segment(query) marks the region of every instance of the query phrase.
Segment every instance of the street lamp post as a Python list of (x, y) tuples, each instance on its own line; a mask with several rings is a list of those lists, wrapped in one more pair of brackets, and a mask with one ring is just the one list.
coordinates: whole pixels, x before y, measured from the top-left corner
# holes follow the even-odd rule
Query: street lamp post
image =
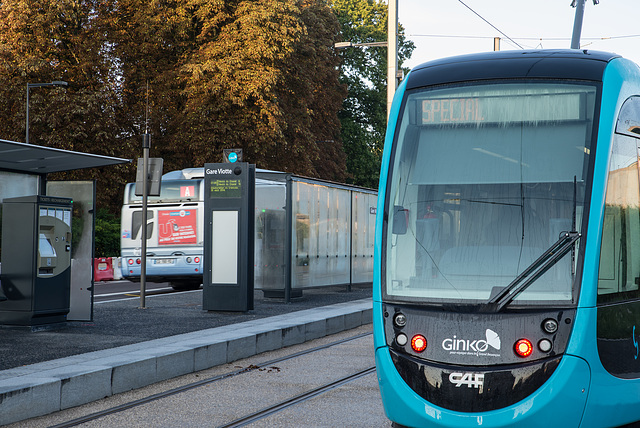
[(25, 142), (29, 145), (29, 91), (31, 88), (44, 87), (65, 87), (69, 84), (65, 81), (53, 81), (48, 83), (27, 83), (26, 96), (26, 135)]
[(338, 42), (334, 44), (335, 48), (367, 47), (377, 46), (388, 47), (387, 52), (387, 118), (389, 117), (391, 106), (395, 92), (397, 88), (399, 76), (398, 69), (398, 39), (397, 35), (398, 21), (397, 11), (398, 7), (398, 0), (389, 0), (388, 9), (388, 33), (387, 42), (353, 43), (349, 41), (343, 42)]
[[(392, 71), (391, 68), (388, 68), (387, 79), (387, 118), (390, 111), (390, 106), (396, 89), (397, 83), (397, 77), (391, 78), (391, 73), (394, 73), (395, 77), (397, 73), (397, 68), (395, 68), (394, 67)], [(343, 42), (338, 42), (334, 44), (335, 49), (340, 49), (358, 47), (388, 47), (390, 43), (386, 42), (375, 42), (359, 43), (355, 43), (348, 41)], [(397, 62), (396, 60), (396, 67), (397, 67)]]
[(360, 47), (385, 47), (389, 44), (386, 42), (375, 42), (359, 43), (355, 43), (348, 41), (344, 42), (335, 42), (334, 47), (339, 49), (343, 48)]

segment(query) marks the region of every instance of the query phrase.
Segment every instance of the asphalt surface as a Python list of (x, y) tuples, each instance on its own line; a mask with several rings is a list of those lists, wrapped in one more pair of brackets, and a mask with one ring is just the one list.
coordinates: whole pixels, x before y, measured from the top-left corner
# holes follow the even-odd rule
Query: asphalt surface
[(70, 322), (58, 329), (33, 332), (27, 328), (0, 327), (0, 370), (4, 370), (89, 352), (101, 350), (187, 333), (313, 308), (372, 297), (372, 285), (352, 286), (352, 292), (347, 292), (345, 286), (305, 289), (302, 297), (294, 299), (290, 304), (278, 299), (265, 299), (261, 290), (254, 293), (254, 309), (245, 313), (221, 312), (210, 312), (202, 310), (202, 291), (169, 294), (146, 298), (146, 309), (139, 309), (139, 299), (103, 303), (94, 305), (94, 322)]

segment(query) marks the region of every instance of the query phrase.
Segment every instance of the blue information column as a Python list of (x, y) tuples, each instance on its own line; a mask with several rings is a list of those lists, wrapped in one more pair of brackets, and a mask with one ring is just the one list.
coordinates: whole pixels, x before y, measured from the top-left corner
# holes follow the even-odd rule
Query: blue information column
[(254, 227), (255, 193), (255, 165), (240, 163), (209, 163), (204, 165), (205, 174), (204, 235), (203, 309), (210, 311), (235, 311), (244, 312), (253, 309), (254, 273)]

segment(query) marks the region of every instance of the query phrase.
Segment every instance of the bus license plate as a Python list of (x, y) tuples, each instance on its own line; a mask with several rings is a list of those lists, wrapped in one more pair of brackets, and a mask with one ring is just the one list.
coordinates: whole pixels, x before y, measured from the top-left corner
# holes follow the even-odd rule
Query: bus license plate
[(175, 263), (175, 259), (156, 259), (155, 261), (154, 259), (154, 264), (173, 264)]

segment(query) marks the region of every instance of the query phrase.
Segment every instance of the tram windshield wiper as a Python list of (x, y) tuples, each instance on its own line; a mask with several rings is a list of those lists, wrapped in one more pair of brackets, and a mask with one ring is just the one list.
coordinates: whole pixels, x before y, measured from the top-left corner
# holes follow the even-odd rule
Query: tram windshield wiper
[(521, 293), (552, 267), (570, 251), (575, 243), (581, 237), (580, 233), (574, 230), (562, 233), (558, 241), (554, 244), (529, 266), (508, 285), (488, 301), (484, 306), (485, 310), (492, 312), (498, 312), (508, 305)]

